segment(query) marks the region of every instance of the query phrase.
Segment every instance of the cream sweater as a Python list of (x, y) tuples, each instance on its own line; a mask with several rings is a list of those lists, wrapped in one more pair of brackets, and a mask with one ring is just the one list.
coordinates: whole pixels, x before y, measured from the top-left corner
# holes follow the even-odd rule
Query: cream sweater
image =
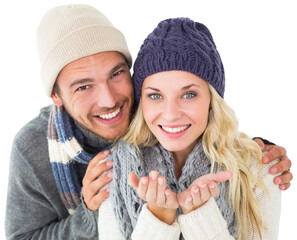
[[(212, 197), (206, 204), (194, 211), (188, 214), (178, 216), (174, 223), (172, 225), (168, 225), (158, 219), (148, 210), (147, 205), (144, 206), (139, 216), (137, 224), (132, 235), (132, 239), (137, 240), (143, 240), (162, 239), (171, 240), (179, 239), (180, 234), (181, 232), (186, 240), (223, 240), (234, 239), (229, 233), (225, 219), (223, 218), (219, 209), (214, 199)], [(281, 193), (277, 185), (273, 183), (274, 176), (270, 175), (268, 171), (270, 166), (274, 165), (276, 163), (274, 162), (267, 165), (263, 165), (259, 176), (263, 181), (269, 192), (269, 196), (259, 189), (255, 193), (256, 200), (259, 202), (264, 214), (264, 221), (266, 226), (266, 230), (262, 231), (262, 240), (273, 240), (278, 238), (278, 232), (280, 215)], [(99, 217), (98, 221), (99, 231), (99, 240), (124, 240), (120, 233), (113, 211), (110, 198), (103, 202), (99, 209)], [(256, 160), (250, 168), (252, 172), (257, 172)], [(249, 235), (249, 239), (252, 239), (252, 227), (250, 227)], [(259, 239), (258, 237), (253, 239)]]

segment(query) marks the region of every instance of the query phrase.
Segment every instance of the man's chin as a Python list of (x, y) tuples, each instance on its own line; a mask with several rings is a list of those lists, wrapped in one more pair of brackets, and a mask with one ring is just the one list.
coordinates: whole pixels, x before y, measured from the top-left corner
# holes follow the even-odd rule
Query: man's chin
[[(117, 140), (122, 137), (125, 133), (125, 131), (117, 130), (119, 131), (115, 131), (109, 130), (108, 132), (108, 126), (107, 128), (103, 130), (105, 131), (99, 130), (98, 132), (98, 130), (94, 131), (89, 129), (86, 129), (91, 132), (101, 138), (108, 141), (113, 141)], [(105, 132), (105, 135), (104, 133)]]

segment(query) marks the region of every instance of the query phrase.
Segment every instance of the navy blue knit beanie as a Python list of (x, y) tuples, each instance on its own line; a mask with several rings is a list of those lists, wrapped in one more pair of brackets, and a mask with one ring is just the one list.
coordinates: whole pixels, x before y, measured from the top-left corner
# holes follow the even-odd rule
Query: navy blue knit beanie
[(138, 104), (140, 99), (142, 85), (145, 78), (155, 73), (172, 70), (180, 70), (190, 72), (196, 75), (210, 83), (214, 87), (221, 97), (224, 97), (225, 83), (224, 68), (219, 54), (217, 50), (211, 34), (207, 27), (201, 23), (195, 22), (188, 18), (175, 18), (161, 21), (149, 36), (144, 40), (134, 64), (134, 69), (133, 78), (135, 98), (136, 103)]

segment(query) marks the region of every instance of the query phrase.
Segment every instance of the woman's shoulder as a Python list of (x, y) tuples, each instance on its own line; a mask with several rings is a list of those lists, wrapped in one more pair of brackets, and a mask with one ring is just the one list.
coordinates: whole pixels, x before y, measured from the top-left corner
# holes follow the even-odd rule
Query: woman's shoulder
[[(258, 186), (255, 190), (253, 186), (252, 187), (252, 188), (259, 201), (262, 199), (267, 199), (267, 201), (272, 198), (275, 199), (279, 199), (281, 194), (278, 185), (274, 183), (274, 178), (277, 176), (275, 175), (270, 174), (269, 170), (271, 166), (275, 165), (279, 160), (275, 160), (268, 164), (263, 164), (261, 160), (253, 159), (251, 159), (250, 166), (250, 170), (253, 174), (257, 181), (259, 179)], [(266, 153), (265, 151), (262, 155), (262, 157), (264, 157)], [(268, 198), (265, 196), (269, 196)]]
[[(253, 157), (250, 160), (249, 167), (251, 172), (255, 174), (258, 177), (262, 177), (260, 178), (267, 177), (273, 177), (271, 178), (275, 177), (269, 173), (269, 169), (278, 162), (280, 161), (277, 159), (267, 164), (263, 164), (262, 161)], [(262, 159), (267, 153), (267, 152), (263, 152), (262, 155)]]
[[(280, 215), (281, 203), (281, 192), (277, 184), (273, 181), (276, 176), (269, 173), (269, 168), (275, 164), (279, 160), (276, 160), (268, 164), (262, 164), (261, 160), (251, 159), (250, 170), (255, 174), (256, 180), (259, 180), (257, 189), (252, 186), (255, 199), (259, 205), (261, 209), (263, 217), (263, 222), (266, 229), (261, 231), (262, 237), (264, 239), (274, 239), (277, 235)], [(267, 153), (263, 153), (263, 157)], [(259, 182), (263, 184), (259, 184)]]

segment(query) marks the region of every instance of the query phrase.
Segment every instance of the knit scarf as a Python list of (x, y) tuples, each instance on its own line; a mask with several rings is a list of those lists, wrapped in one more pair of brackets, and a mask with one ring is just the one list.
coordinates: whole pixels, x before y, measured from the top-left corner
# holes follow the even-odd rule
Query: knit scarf
[[(147, 176), (151, 170), (158, 170), (160, 175), (166, 178), (167, 188), (177, 193), (186, 190), (194, 180), (210, 172), (211, 165), (204, 152), (202, 146), (200, 139), (186, 161), (185, 165), (182, 170), (182, 174), (178, 180), (176, 179), (173, 154), (164, 149), (160, 144), (150, 147), (144, 148), (139, 151), (134, 147), (122, 141), (118, 145), (111, 155), (113, 162), (113, 179), (111, 187), (111, 194), (114, 211), (121, 232), (125, 239), (130, 239), (137, 222), (138, 217), (145, 202), (139, 198), (136, 192), (132, 187), (128, 185), (127, 180), (130, 172), (135, 172), (138, 177)], [(220, 193), (215, 200), (223, 216), (226, 221), (231, 235), (236, 236), (236, 225), (234, 211), (230, 206), (228, 200), (228, 190), (229, 184), (226, 182), (219, 185)], [(178, 214), (181, 214), (181, 210), (178, 208)]]
[[(84, 136), (82, 132), (69, 115), (63, 106), (56, 106), (54, 105), (50, 116), (48, 128), (48, 140), (49, 156), (53, 173), (60, 196), (65, 206), (70, 214), (73, 214), (78, 205), (81, 203), (80, 197), (81, 193), (81, 184), (78, 178), (77, 167), (77, 163), (80, 163), (88, 165), (90, 161), (96, 154), (90, 154), (83, 149), (80, 144), (84, 142)], [(106, 148), (98, 149), (98, 152), (111, 148), (111, 146), (107, 146)]]

